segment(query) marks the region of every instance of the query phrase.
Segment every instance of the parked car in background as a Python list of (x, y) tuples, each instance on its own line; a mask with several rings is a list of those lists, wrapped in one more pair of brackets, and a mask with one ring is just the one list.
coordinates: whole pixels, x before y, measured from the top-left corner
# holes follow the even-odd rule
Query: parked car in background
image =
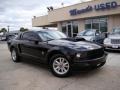
[(1, 32), (0, 35), (0, 41), (5, 41), (6, 39), (5, 33)]
[(18, 30), (13, 30), (15, 31), (10, 31), (6, 33), (6, 40), (14, 39), (17, 35), (18, 37), (18, 34), (21, 32)]
[(16, 34), (8, 34), (7, 33), (6, 38), (7, 41), (13, 39), (19, 35)]
[(103, 34), (97, 30), (95, 29), (90, 29), (82, 31), (81, 32), (77, 34), (77, 38), (81, 37), (88, 41), (95, 42), (93, 43), (103, 44), (103, 42), (105, 38), (104, 34)]
[(73, 66), (80, 65), (84, 66), (85, 67), (99, 68), (103, 66), (106, 63), (107, 55), (104, 51), (104, 47), (90, 42), (85, 41), (84, 39), (79, 39), (77, 42), (77, 39), (72, 38), (68, 38), (66, 35), (59, 31), (55, 30), (42, 30), (38, 31), (30, 31), (22, 33), (17, 37), (16, 38), (9, 41), (8, 42), (8, 46), (11, 53), (12, 60), (15, 62), (19, 62), (20, 61), (20, 57), (34, 58), (34, 60), (36, 60), (42, 63), (46, 63), (50, 68), (52, 72), (55, 76), (62, 77), (68, 76), (71, 73)]
[(4, 35), (0, 35), (0, 41), (6, 41), (6, 36)]
[(115, 50), (120, 50), (120, 27), (116, 28), (115, 27), (111, 33), (110, 32), (108, 36), (104, 41), (104, 45), (106, 49)]

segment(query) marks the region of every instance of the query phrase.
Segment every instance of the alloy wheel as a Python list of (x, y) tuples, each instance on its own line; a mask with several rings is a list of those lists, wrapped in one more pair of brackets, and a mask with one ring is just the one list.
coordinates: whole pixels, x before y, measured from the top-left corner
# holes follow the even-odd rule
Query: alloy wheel
[(53, 68), (56, 73), (62, 75), (66, 74), (69, 70), (70, 66), (68, 61), (64, 58), (62, 57), (58, 57), (60, 58), (56, 58), (53, 62)]

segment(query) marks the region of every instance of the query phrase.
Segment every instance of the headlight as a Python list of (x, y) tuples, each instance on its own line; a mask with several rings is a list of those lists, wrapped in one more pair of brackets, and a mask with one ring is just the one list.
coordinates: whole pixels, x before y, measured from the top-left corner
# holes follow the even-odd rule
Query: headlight
[(79, 53), (75, 55), (77, 56), (75, 57), (80, 58), (81, 56), (81, 54)]
[(104, 45), (106, 43), (110, 43), (111, 40), (108, 38), (107, 37), (104, 41)]

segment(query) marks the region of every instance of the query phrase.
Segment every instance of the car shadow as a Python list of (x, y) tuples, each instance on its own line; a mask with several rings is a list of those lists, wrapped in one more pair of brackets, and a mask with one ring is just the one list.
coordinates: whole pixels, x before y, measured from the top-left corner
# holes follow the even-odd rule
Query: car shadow
[[(72, 73), (72, 75), (71, 75), (67, 78), (71, 77), (75, 77), (73, 76), (77, 77), (81, 77), (80, 78), (84, 77), (88, 77), (89, 75), (89, 77), (95, 75), (97, 74), (95, 73), (98, 73), (102, 70), (100, 69), (92, 69), (88, 67), (75, 67), (77, 68), (73, 68)], [(31, 60), (33, 59), (29, 60), (24, 58), (22, 58), (22, 63), (34, 68), (40, 70), (45, 70), (45, 73), (46, 71), (48, 75), (53, 76), (50, 71), (50, 67), (49, 69), (48, 65), (38, 62)], [(49, 75), (48, 73), (49, 71)]]
[(98, 74), (102, 71), (102, 67), (97, 69), (93, 69), (89, 67), (81, 67), (77, 69), (74, 69), (72, 72), (72, 76), (83, 78), (81, 77), (92, 77), (97, 74)]

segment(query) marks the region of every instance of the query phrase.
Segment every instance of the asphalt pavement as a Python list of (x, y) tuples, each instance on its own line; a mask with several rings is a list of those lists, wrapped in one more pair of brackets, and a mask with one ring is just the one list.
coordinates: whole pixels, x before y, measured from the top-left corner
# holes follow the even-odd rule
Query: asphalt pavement
[(100, 69), (89, 71), (83, 70), (79, 70), (75, 71), (73, 75), (71, 77), (63, 78), (58, 78), (52, 75), (51, 73), (45, 65), (33, 63), (28, 60), (25, 60), (24, 58), (23, 62), (19, 63), (16, 63), (12, 62), (10, 55), (10, 53), (8, 50), (6, 43), (0, 42), (0, 90), (120, 90), (120, 53), (118, 52), (111, 52), (109, 53), (106, 65), (104, 66)]

